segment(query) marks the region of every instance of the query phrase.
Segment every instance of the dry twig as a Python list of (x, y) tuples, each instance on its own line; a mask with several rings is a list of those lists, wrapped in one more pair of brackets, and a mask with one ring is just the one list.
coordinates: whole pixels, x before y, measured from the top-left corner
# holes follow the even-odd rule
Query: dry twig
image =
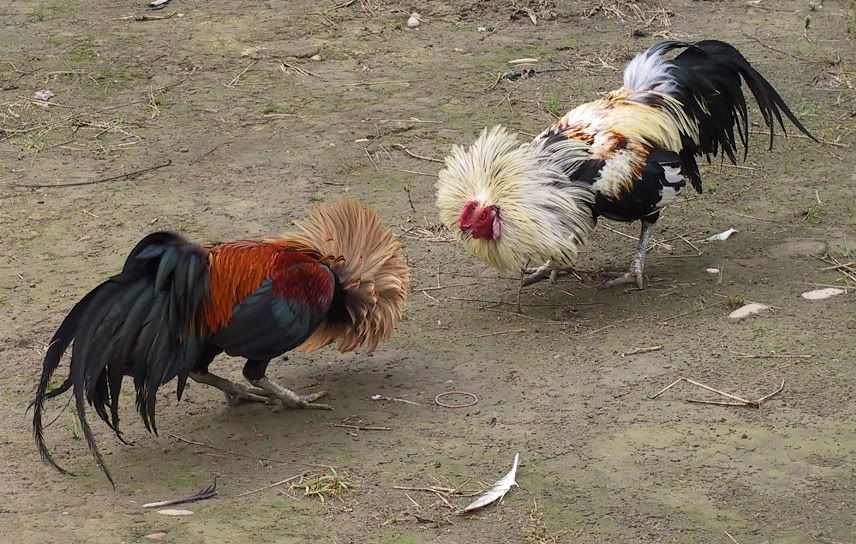
[(162, 168), (166, 167), (171, 165), (171, 158), (167, 162), (127, 173), (120, 174), (90, 181), (64, 184), (16, 184), (15, 187), (34, 188), (59, 188), (83, 186), (97, 184), (125, 179), (130, 179), (145, 173)]
[(391, 146), (398, 149), (403, 151), (410, 156), (417, 159), (433, 162), (444, 164), (443, 160), (417, 154), (409, 150), (409, 148), (402, 144), (396, 143)]
[(663, 345), (659, 345), (655, 346), (636, 348), (629, 352), (623, 352), (621, 355), (622, 358), (628, 356), (647, 353), (659, 351), (663, 349)]
[(277, 482), (271, 484), (266, 486), (245, 492), (240, 494), (235, 497), (237, 498), (242, 497), (259, 492), (279, 486), (293, 481), (302, 477), (307, 473), (305, 471), (298, 474)]
[(749, 407), (758, 409), (763, 402), (780, 393), (784, 388), (784, 378), (779, 388), (773, 392), (756, 400), (750, 400), (722, 391), (685, 377), (681, 377), (665, 387), (655, 394), (649, 397), (652, 400), (658, 397), (681, 382), (686, 382), (699, 387), (728, 398), (732, 399), (737, 402), (729, 402), (705, 400), (693, 399), (686, 399), (686, 401), (691, 403)]

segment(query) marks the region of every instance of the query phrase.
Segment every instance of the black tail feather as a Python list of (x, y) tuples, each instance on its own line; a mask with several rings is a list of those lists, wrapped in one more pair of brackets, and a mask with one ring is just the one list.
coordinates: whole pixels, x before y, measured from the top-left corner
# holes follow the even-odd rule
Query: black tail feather
[[(143, 239), (129, 254), (122, 272), (95, 288), (76, 304), (55, 333), (43, 363), (43, 370), (32, 406), (34, 410), (33, 428), (36, 444), (42, 458), (63, 473), (69, 473), (55, 462), (45, 444), (43, 420), (44, 402), (73, 388), (77, 416), (91, 454), (114, 487), (114, 480), (104, 463), (86, 416), (86, 404), (93, 406), (99, 417), (126, 443), (120, 433), (118, 406), (123, 375), (133, 376), (137, 393), (137, 405), (147, 429), (155, 433), (155, 401), (158, 388), (179, 375), (183, 384), (205, 343), (194, 327), (207, 294), (207, 255), (204, 250), (171, 233), (155, 233)], [(73, 340), (69, 377), (58, 387), (48, 392), (48, 384)], [(194, 278), (183, 277), (187, 273), (195, 274)]]
[[(664, 41), (652, 47), (647, 54), (662, 55), (674, 49), (684, 49), (671, 63), (669, 74), (674, 86), (666, 92), (680, 101), (685, 111), (698, 125), (699, 135), (697, 144), (689, 138), (685, 139), (686, 155), (696, 155), (717, 156), (720, 148), (733, 164), (737, 163), (738, 140), (743, 149), (744, 161), (748, 155), (750, 134), (747, 105), (741, 82), (745, 81), (756, 102), (764, 121), (770, 132), (769, 148), (772, 149), (776, 123), (787, 134), (784, 122), (785, 117), (810, 139), (818, 141), (796, 117), (776, 90), (747, 60), (738, 50), (729, 44), (716, 40), (706, 40), (693, 43), (674, 41)], [(685, 171), (695, 172), (685, 160)], [(651, 94), (649, 100), (657, 102), (657, 94)], [(699, 192), (702, 186), (694, 180), (693, 184)]]

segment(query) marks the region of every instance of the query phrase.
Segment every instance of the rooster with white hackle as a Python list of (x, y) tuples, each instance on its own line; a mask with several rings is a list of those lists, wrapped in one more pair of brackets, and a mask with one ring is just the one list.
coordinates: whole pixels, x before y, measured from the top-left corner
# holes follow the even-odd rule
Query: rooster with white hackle
[[(579, 249), (601, 216), (624, 222), (641, 221), (641, 235), (630, 269), (602, 285), (607, 286), (634, 283), (642, 289), (645, 256), (659, 212), (679, 195), (688, 182), (699, 194), (703, 189), (696, 156), (713, 157), (721, 151), (736, 165), (739, 144), (747, 154), (750, 129), (741, 80), (746, 82), (770, 131), (771, 149), (776, 121), (784, 131), (783, 115), (808, 137), (815, 139), (794, 115), (774, 88), (732, 45), (710, 39), (695, 43), (664, 41), (636, 56), (625, 68), (623, 86), (597, 100), (576, 107), (530, 142), (521, 144), (515, 136), (500, 126), (485, 130), (468, 150), (456, 145), (439, 175), (437, 201), (442, 222), (458, 235), (467, 249), (487, 264), (502, 271), (519, 270), (531, 260), (546, 261), (540, 268), (525, 269), (524, 286), (573, 268)], [(672, 60), (664, 56), (676, 48), (684, 50)]]

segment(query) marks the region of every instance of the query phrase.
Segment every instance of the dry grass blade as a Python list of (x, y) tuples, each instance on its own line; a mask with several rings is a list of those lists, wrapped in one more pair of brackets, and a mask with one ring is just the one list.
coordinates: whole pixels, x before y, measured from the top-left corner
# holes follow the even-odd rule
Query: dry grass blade
[(269, 489), (280, 486), (293, 481), (297, 479), (302, 478), (306, 473), (302, 471), (301, 473), (268, 485), (245, 492), (238, 495), (236, 497), (240, 498), (248, 495), (253, 494)]

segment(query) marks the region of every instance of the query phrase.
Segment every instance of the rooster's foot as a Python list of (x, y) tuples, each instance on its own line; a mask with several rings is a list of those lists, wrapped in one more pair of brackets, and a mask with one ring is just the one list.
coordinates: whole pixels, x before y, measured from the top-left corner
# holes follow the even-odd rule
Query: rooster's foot
[(280, 401), (283, 407), (294, 409), (311, 409), (332, 410), (331, 406), (324, 404), (314, 402), (327, 394), (325, 391), (318, 392), (303, 396), (298, 395), (294, 392), (273, 381), (269, 377), (264, 377), (251, 383), (256, 386), (265, 391), (267, 395)]
[(525, 268), (521, 271), (524, 275), (521, 281), (523, 286), (532, 285), (530, 284), (536, 283), (548, 277), (551, 284), (555, 284), (560, 272), (569, 272), (573, 269), (569, 268), (556, 267), (551, 261), (547, 261), (546, 263), (536, 268)]
[(267, 392), (261, 388), (249, 387), (236, 383), (211, 373), (207, 372), (191, 372), (190, 377), (197, 382), (212, 386), (223, 391), (227, 402), (231, 407), (245, 402), (271, 402)]
[(635, 268), (630, 270), (630, 271), (618, 273), (607, 273), (615, 277), (602, 283), (599, 287), (601, 289), (605, 289), (622, 285), (635, 283), (640, 290), (643, 289), (644, 280), (641, 268)]
[(243, 391), (228, 392), (224, 391), (224, 394), (227, 404), (231, 406), (236, 406), (248, 402), (271, 403), (274, 401), (270, 397), (259, 395), (252, 393), (248, 389)]

